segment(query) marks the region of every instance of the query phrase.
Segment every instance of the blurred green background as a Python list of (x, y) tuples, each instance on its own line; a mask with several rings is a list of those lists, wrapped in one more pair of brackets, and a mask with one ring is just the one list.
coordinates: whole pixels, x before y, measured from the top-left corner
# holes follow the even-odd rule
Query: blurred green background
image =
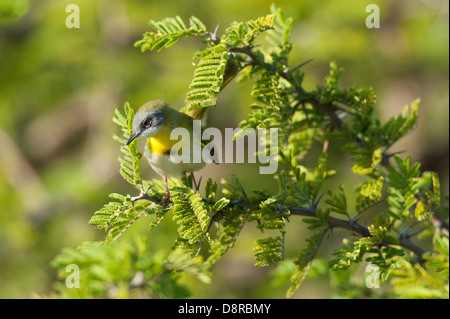
[[(345, 69), (344, 84), (375, 88), (378, 98), (377, 115), (383, 121), (399, 112), (419, 96), (423, 102), (417, 129), (399, 142), (392, 150), (410, 152), (414, 161), (422, 161), (424, 169), (439, 172), (443, 193), (448, 195), (449, 99), (449, 4), (447, 0), (414, 0), (268, 1), (214, 0), (210, 1), (78, 0), (0, 0), (0, 298), (27, 298), (51, 292), (57, 273), (49, 264), (64, 246), (75, 247), (86, 241), (103, 240), (104, 233), (87, 224), (91, 215), (103, 205), (111, 192), (136, 193), (119, 175), (119, 146), (111, 137), (119, 128), (111, 122), (115, 107), (122, 107), (127, 100), (135, 109), (149, 100), (163, 98), (179, 109), (183, 104), (193, 73), (192, 54), (203, 45), (199, 38), (184, 39), (168, 50), (142, 53), (132, 45), (150, 28), (147, 21), (180, 15), (186, 22), (190, 15), (196, 15), (212, 31), (220, 23), (219, 34), (233, 21), (243, 21), (268, 14), (272, 1), (295, 19), (292, 37), (294, 47), (291, 61), (293, 65), (313, 58), (304, 68), (306, 89), (313, 89), (327, 75), (329, 62), (334, 60)], [(266, 269), (253, 268), (252, 244), (261, 234), (250, 226), (244, 229), (235, 246), (217, 265), (211, 285), (205, 285), (187, 276), (183, 280), (193, 292), (193, 297), (228, 298), (283, 298), (286, 287), (275, 282)], [(236, 127), (249, 110), (251, 82), (240, 85), (232, 82), (219, 98), (218, 105), (209, 113), (208, 124), (219, 128)], [(247, 189), (266, 188), (276, 191), (272, 177), (258, 175), (257, 165), (224, 164), (204, 169), (201, 174), (217, 181), (237, 174)], [(299, 298), (328, 298), (334, 296), (327, 275), (306, 281), (293, 297)], [(304, 238), (309, 235), (300, 219), (293, 219), (288, 226), (287, 255), (293, 259), (305, 244)], [(171, 250), (175, 225), (167, 219), (156, 231), (148, 234), (152, 248)], [(371, 3), (379, 4), (381, 19), (379, 30), (365, 28), (366, 6)], [(80, 9), (80, 29), (66, 28), (66, 5), (76, 3)], [(326, 257), (341, 238), (338, 233), (322, 245), (321, 255)], [(143, 218), (132, 227), (134, 232), (146, 233), (147, 220)], [(156, 176), (145, 162), (142, 175), (148, 179)], [(348, 165), (348, 160), (336, 157), (336, 167)]]

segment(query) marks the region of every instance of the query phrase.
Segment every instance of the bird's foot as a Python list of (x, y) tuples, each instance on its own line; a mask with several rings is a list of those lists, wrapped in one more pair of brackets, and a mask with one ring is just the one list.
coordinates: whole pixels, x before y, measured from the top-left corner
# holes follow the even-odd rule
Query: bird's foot
[(167, 205), (170, 201), (170, 192), (167, 188), (164, 194), (161, 202), (160, 203), (161, 206), (163, 207)]

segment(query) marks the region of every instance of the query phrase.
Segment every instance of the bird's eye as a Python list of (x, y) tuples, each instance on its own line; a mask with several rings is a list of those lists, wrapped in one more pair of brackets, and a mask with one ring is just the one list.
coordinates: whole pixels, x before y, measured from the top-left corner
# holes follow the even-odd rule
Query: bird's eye
[(150, 125), (150, 120), (146, 119), (143, 123), (144, 126), (147, 127)]

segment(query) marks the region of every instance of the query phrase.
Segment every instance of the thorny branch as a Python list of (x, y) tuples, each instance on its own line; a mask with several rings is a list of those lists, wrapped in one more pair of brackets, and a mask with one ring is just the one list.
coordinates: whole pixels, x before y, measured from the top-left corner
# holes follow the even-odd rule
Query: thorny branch
[[(331, 228), (340, 228), (348, 230), (363, 237), (369, 237), (373, 236), (369, 232), (368, 228), (358, 223), (351, 220), (346, 220), (328, 216), (326, 221)], [(316, 209), (315, 207), (300, 207), (284, 206), (279, 208), (280, 211), (289, 211), (291, 215), (317, 218)], [(404, 236), (398, 236), (398, 245), (412, 252), (421, 260), (425, 250), (418, 246), (409, 239), (411, 238)], [(229, 207), (239, 207), (249, 211), (246, 214), (248, 218), (248, 213), (259, 208), (260, 207), (241, 201), (230, 202)], [(145, 199), (156, 204), (159, 204), (160, 200), (154, 197), (145, 194), (138, 199)], [(222, 215), (226, 218), (225, 209), (221, 211), (217, 212), (215, 216)], [(209, 229), (212, 225), (213, 216), (206, 232), (209, 232)], [(386, 242), (385, 245), (395, 244)], [(202, 198), (205, 203), (208, 199)], [(170, 205), (165, 209), (170, 209)]]

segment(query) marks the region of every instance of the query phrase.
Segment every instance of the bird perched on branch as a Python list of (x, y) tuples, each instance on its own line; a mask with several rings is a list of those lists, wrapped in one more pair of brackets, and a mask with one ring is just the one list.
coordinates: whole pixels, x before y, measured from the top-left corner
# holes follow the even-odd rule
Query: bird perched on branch
[[(178, 111), (172, 108), (163, 100), (156, 100), (143, 104), (136, 113), (134, 118), (132, 127), (133, 129), (132, 134), (128, 140), (127, 145), (137, 138), (145, 139), (145, 146), (144, 155), (155, 172), (164, 177), (165, 187), (165, 192), (161, 204), (163, 206), (169, 203), (170, 197), (170, 193), (167, 182), (167, 176), (179, 178), (185, 173), (191, 173), (196, 192), (200, 186), (196, 183), (192, 172), (202, 169), (206, 163), (202, 157), (201, 153), (205, 145), (202, 141), (200, 136), (194, 129), (194, 118), (184, 113)], [(171, 139), (171, 134), (176, 128), (181, 128), (189, 133), (188, 138)], [(183, 161), (174, 161), (175, 156), (180, 153), (171, 153), (171, 151), (182, 151), (190, 157)], [(172, 149), (176, 144), (177, 150)], [(201, 159), (198, 162), (194, 158)]]
[[(162, 200), (161, 205), (166, 205), (170, 199), (170, 193), (167, 182), (167, 177), (171, 176), (179, 178), (185, 173), (190, 172), (192, 176), (194, 186), (197, 192), (201, 179), (197, 184), (194, 178), (193, 172), (202, 169), (206, 163), (199, 151), (202, 153), (205, 145), (200, 136), (193, 134), (193, 126), (194, 120), (202, 120), (210, 107), (196, 108), (192, 110), (186, 109), (180, 112), (172, 108), (163, 100), (154, 100), (146, 103), (139, 108), (135, 115), (132, 126), (133, 130), (132, 134), (128, 140), (127, 145), (137, 138), (141, 138), (146, 140), (144, 155), (153, 169), (160, 175), (164, 177), (165, 185), (165, 192)], [(170, 154), (173, 146), (179, 142), (179, 140), (170, 140), (171, 131), (177, 128), (185, 128), (190, 134), (189, 145), (181, 145), (182, 149), (189, 148), (190, 152), (190, 161), (187, 162), (175, 163)], [(220, 91), (226, 87), (237, 74), (242, 67), (234, 61), (228, 60), (224, 73)], [(217, 156), (212, 148), (210, 160), (217, 163)], [(201, 159), (200, 163), (191, 160), (198, 157), (199, 155)], [(142, 194), (136, 198), (143, 198)]]

